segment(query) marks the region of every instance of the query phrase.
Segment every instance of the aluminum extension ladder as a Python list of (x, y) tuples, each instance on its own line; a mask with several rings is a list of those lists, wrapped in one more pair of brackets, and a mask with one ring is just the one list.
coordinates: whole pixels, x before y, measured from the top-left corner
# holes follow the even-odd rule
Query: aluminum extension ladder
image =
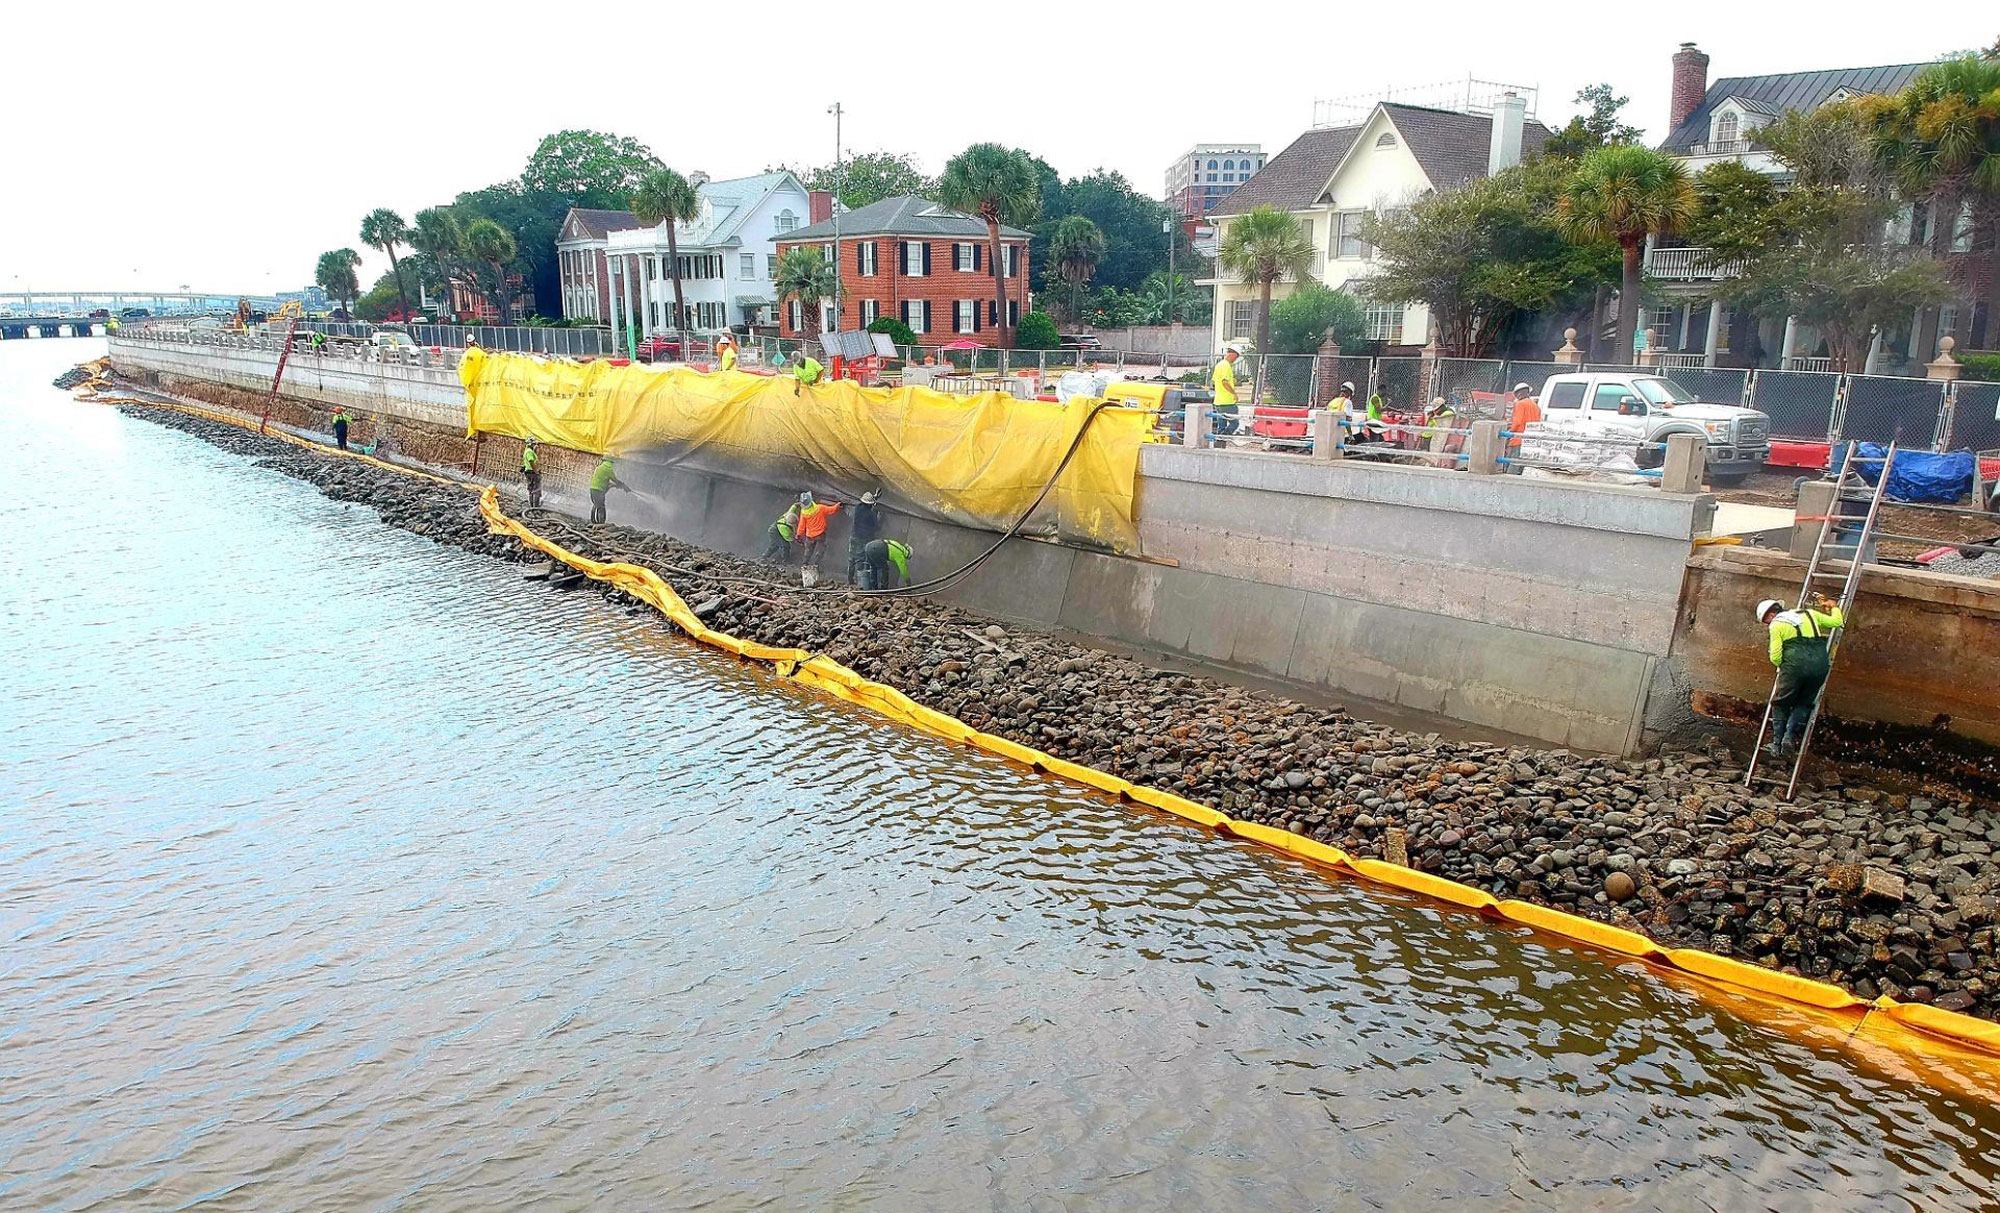
[[(1843, 622), (1828, 634), (1829, 675), (1852, 610), (1882, 501), (1886, 496), (1898, 444), (1892, 442), (1881, 460), (1882, 469), (1873, 486), (1868, 485), (1855, 465), (1876, 461), (1855, 455), (1855, 443), (1844, 444), (1829, 516), (1822, 520), (1795, 609), (1806, 609), (1819, 582), (1841, 580), (1838, 605)], [(1854, 540), (1853, 554), (1844, 572), (1827, 571), (1821, 566), (1830, 562), (1829, 547), (1846, 547), (1844, 542), (1829, 545), (1829, 538), (1840, 529), (1839, 502), (1859, 499), (1859, 492), (1849, 498), (1850, 490), (1866, 490), (1868, 505)], [(1783, 782), (1783, 799), (1792, 800), (1825, 698), (1824, 683), (1813, 708), (1788, 776)], [(1776, 674), (1744, 778), (1746, 788), (1756, 781), (1773, 715), (1778, 681)], [(1782, 781), (1768, 777), (1764, 782), (1775, 785)]]

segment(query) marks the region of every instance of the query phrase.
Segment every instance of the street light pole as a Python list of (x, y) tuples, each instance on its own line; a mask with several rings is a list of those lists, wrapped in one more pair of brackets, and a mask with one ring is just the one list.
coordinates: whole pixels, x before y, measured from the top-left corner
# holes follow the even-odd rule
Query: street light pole
[(832, 203), (834, 265), (835, 273), (835, 318), (834, 331), (838, 332), (844, 320), (843, 303), (844, 274), (842, 268), (842, 257), (840, 223), (841, 193), (844, 188), (844, 164), (842, 142), (842, 105), (837, 101), (827, 111), (835, 118), (836, 138), (835, 188)]
[(1173, 235), (1174, 219), (1170, 213), (1163, 221), (1163, 232), (1167, 237), (1169, 256), (1169, 276), (1167, 280), (1167, 322), (1170, 327), (1175, 322), (1174, 305), (1175, 265), (1175, 247), (1177, 243)]

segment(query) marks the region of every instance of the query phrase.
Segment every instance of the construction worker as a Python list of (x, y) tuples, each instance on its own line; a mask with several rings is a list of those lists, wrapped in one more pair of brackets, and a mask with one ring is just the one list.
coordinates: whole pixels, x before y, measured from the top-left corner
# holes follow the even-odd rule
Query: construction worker
[[(1525, 382), (1515, 384), (1512, 390), (1513, 398), (1507, 430), (1516, 436), (1507, 441), (1507, 453), (1510, 457), (1519, 456), (1523, 441), (1520, 436), (1530, 424), (1538, 422), (1542, 419), (1542, 411), (1530, 385)], [(1513, 474), (1521, 474), (1524, 470), (1519, 463), (1509, 464), (1508, 471)]]
[(615, 477), (613, 459), (607, 454), (593, 472), (589, 488), (592, 505), (590, 522), (603, 523), (608, 519), (606, 506), (608, 491), (613, 488), (629, 491), (629, 487)]
[(800, 563), (808, 567), (815, 566), (817, 555), (824, 544), (827, 526), (831, 516), (841, 508), (838, 502), (821, 503), (813, 501), (808, 494), (800, 511), (798, 522), (798, 536), (801, 544), (800, 553)]
[(1432, 401), (1425, 414), (1421, 438), (1423, 446), (1434, 453), (1442, 453), (1446, 451), (1455, 421), (1455, 413), (1445, 396), (1436, 396)]
[(871, 490), (863, 493), (852, 514), (850, 529), (849, 564), (849, 578), (852, 583), (860, 585), (864, 548), (881, 535), (881, 521), (878, 492)]
[(307, 342), (309, 352), (316, 356), (323, 356), (326, 339), (324, 332), (316, 330), (309, 335)]
[[(903, 542), (891, 539), (874, 539), (863, 547), (859, 588), (866, 591), (885, 590), (909, 585), (909, 567), (911, 548)], [(892, 585), (888, 570), (893, 564), (898, 575)]]
[(1377, 442), (1386, 441), (1387, 437), (1384, 400), (1379, 391), (1371, 393), (1367, 401), (1365, 427), (1369, 440)]
[(718, 371), (727, 372), (737, 370), (738, 356), (735, 340), (731, 334), (725, 332), (717, 338)]
[(1816, 594), (1805, 608), (1786, 611), (1777, 600), (1764, 600), (1756, 607), (1756, 618), (1769, 629), (1768, 657), (1779, 673), (1771, 705), (1770, 753), (1777, 757), (1797, 750), (1804, 740), (1805, 732), (1830, 670), (1830, 634), (1845, 622), (1837, 602)]
[(1241, 355), (1241, 347), (1236, 343), (1226, 345), (1222, 356), (1216, 363), (1210, 376), (1214, 399), (1214, 425), (1216, 434), (1233, 434), (1237, 432), (1238, 400), (1235, 366)]
[(769, 527), (767, 545), (762, 558), (766, 560), (784, 560), (788, 558), (791, 546), (796, 536), (799, 521), (803, 510), (814, 503), (810, 492), (804, 492), (789, 506), (786, 512)]
[(542, 476), (540, 471), (536, 437), (530, 434), (524, 441), (522, 460), (522, 471), (527, 491), (529, 508), (539, 508), (541, 504)]
[(816, 384), (820, 379), (824, 370), (823, 366), (809, 354), (803, 354), (794, 368), (795, 386), (795, 395), (799, 394), (803, 387)]
[(354, 419), (343, 405), (332, 417), (332, 428), (337, 447), (344, 451), (348, 449), (348, 437), (350, 427)]

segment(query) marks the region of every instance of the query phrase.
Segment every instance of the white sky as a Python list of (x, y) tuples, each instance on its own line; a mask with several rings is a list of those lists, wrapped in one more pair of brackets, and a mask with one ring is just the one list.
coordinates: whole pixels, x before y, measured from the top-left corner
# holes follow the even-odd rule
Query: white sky
[[(1712, 56), (1711, 77), (1919, 61), (1957, 48), (1935, 21), (1884, 19), (1879, 4), (1823, 3), (1812, 10), (1755, 1), (1719, 8), (1532, 5), (1444, 1), (1373, 6), (1269, 0), (1255, 7), (1189, 3), (936, 5), (672, 4), (176, 4), (154, 3), (10, 4), (0, 30), (0, 91), (7, 117), (0, 138), (0, 291), (128, 288), (257, 291), (304, 286), (320, 251), (349, 244), (364, 253), (364, 286), (387, 266), (357, 240), (361, 215), (383, 204), (404, 214), (517, 175), (540, 135), (575, 126), (635, 135), (675, 168), (726, 177), (833, 158), (832, 101), (844, 103), (847, 148), (912, 152), (929, 172), (971, 141), (998, 140), (1040, 154), (1066, 176), (1109, 166), (1157, 197), (1167, 163), (1194, 142), (1258, 141), (1273, 155), (1311, 123), (1315, 99), (1475, 77), (1540, 87), (1539, 118), (1554, 127), (1569, 119), (1578, 87), (1604, 80), (1631, 97), (1626, 119), (1663, 138), (1673, 51), (1693, 39)], [(996, 56), (982, 50), (989, 12), (1006, 30)], [(440, 70), (452, 105), (435, 105)]]

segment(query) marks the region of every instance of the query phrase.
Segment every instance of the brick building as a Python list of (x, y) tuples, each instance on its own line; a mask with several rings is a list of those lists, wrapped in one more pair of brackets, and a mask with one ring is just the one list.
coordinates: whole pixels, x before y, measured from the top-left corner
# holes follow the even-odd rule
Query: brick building
[[(835, 317), (833, 300), (822, 300), (822, 331), (862, 329), (880, 316), (894, 316), (908, 325), (923, 346), (938, 347), (963, 338), (995, 345), (999, 329), (986, 225), (980, 220), (915, 196), (899, 196), (839, 215), (840, 273), (844, 297), (843, 314)], [(1009, 326), (1030, 310), (1028, 232), (1003, 225), (1001, 231)], [(811, 244), (833, 258), (834, 224), (830, 218), (774, 239), (780, 256), (791, 247)], [(789, 301), (780, 310), (781, 336), (802, 336), (799, 301)]]
[(611, 277), (607, 264), (607, 239), (610, 232), (635, 229), (642, 226), (631, 211), (572, 207), (566, 216), (557, 240), (562, 315), (567, 319), (606, 323), (611, 313)]

